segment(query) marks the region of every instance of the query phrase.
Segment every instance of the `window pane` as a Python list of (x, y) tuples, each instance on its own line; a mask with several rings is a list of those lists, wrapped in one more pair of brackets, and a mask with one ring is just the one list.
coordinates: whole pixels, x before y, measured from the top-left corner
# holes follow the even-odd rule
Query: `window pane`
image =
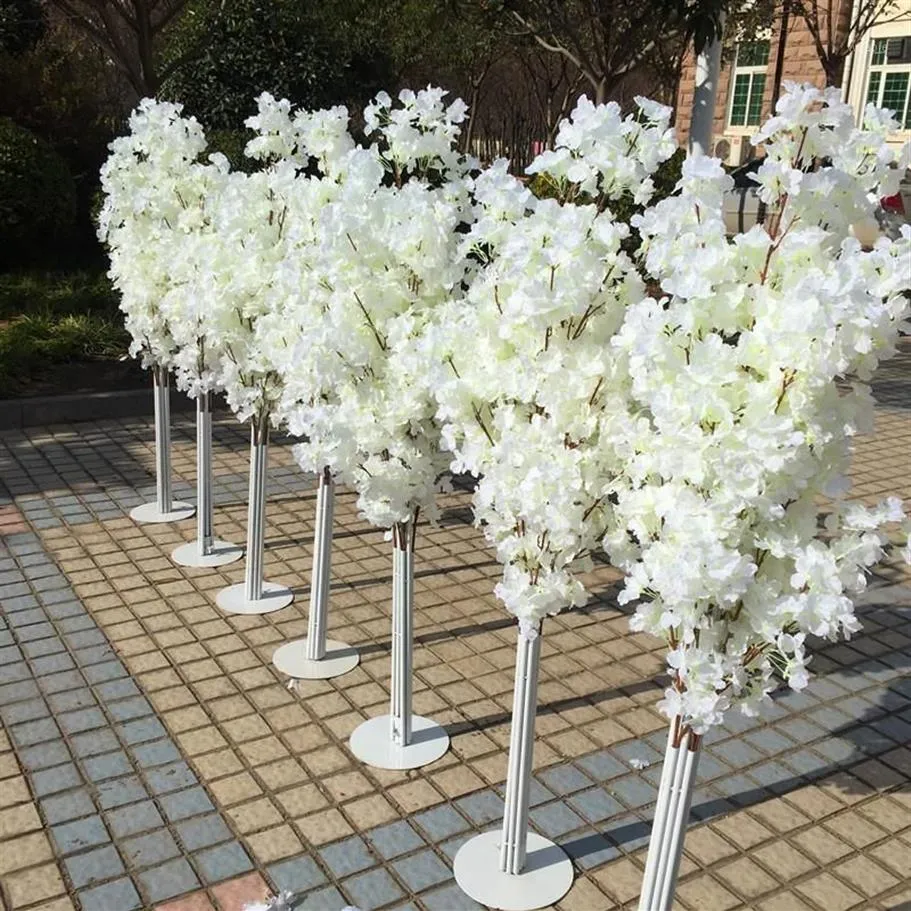
[(872, 50), (872, 65), (882, 65), (885, 60), (887, 39), (877, 39), (873, 41)]
[(909, 92), (906, 107), (904, 122), (904, 129), (911, 130), (911, 92)]
[(738, 45), (736, 67), (766, 66), (769, 58), (770, 45), (770, 41), (766, 40), (759, 40), (757, 41), (745, 42)]
[(882, 107), (896, 112), (900, 117), (905, 108), (909, 79), (909, 73), (893, 73), (885, 73), (884, 86), (882, 96)]
[(881, 71), (872, 71), (869, 76), (868, 88), (866, 96), (866, 103), (879, 104), (879, 93), (882, 75)]
[(911, 62), (911, 40), (904, 38), (891, 38), (887, 39), (886, 50), (886, 62), (890, 65), (895, 65), (903, 63)]
[(754, 126), (760, 123), (765, 83), (766, 78), (764, 74), (754, 74), (752, 79), (747, 117), (747, 125)]
[(746, 122), (746, 115), (750, 83), (750, 78), (749, 74), (739, 74), (735, 78), (732, 101), (730, 120), (730, 124), (734, 126), (744, 126)]

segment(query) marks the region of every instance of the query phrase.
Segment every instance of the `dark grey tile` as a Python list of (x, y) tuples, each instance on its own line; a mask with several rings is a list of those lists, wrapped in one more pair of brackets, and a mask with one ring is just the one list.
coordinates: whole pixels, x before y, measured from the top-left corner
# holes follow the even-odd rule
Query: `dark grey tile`
[(234, 836), (219, 815), (213, 814), (194, 818), (177, 824), (176, 828), (177, 834), (188, 851), (195, 851), (232, 838)]
[(176, 822), (199, 814), (211, 812), (215, 809), (202, 787), (195, 787), (189, 789), (166, 795), (161, 798), (159, 802), (169, 821)]
[(628, 767), (605, 749), (576, 761), (576, 763), (596, 781), (603, 782), (627, 773)]
[(308, 891), (326, 882), (326, 877), (310, 856), (302, 856), (283, 861), (269, 866), (266, 871), (270, 879), (279, 890), (296, 893)]
[(199, 881), (187, 861), (183, 858), (178, 858), (140, 873), (138, 877), (142, 891), (150, 902), (159, 902), (198, 889), (200, 885)]
[(364, 834), (376, 853), (387, 860), (394, 858), (424, 846), (424, 842), (411, 827), (407, 821), (402, 820), (369, 830)]
[(198, 781), (195, 775), (186, 762), (181, 761), (169, 765), (156, 767), (146, 772), (144, 778), (151, 792), (155, 795), (167, 793), (196, 785)]
[(115, 751), (120, 748), (120, 744), (112, 731), (107, 729), (100, 729), (77, 735), (71, 738), (71, 743), (74, 753), (80, 757), (87, 757)]
[(252, 864), (243, 847), (236, 841), (226, 843), (199, 852), (194, 855), (195, 863), (204, 881), (208, 884), (217, 883), (246, 872), (252, 869)]
[(179, 760), (181, 756), (175, 745), (169, 740), (160, 740), (131, 747), (131, 752), (137, 764), (142, 768), (150, 768)]
[(599, 823), (614, 816), (620, 815), (625, 812), (625, 808), (603, 788), (594, 788), (572, 796), (567, 802), (569, 806), (590, 823)]
[(375, 865), (376, 861), (369, 852), (365, 843), (359, 836), (352, 836), (342, 841), (334, 843), (318, 850), (321, 858), (328, 868), (337, 879), (356, 873)]
[(405, 895), (402, 890), (385, 870), (380, 868), (349, 878), (342, 883), (342, 887), (350, 899), (357, 905), (365, 908), (380, 907), (398, 899)]
[(47, 741), (34, 746), (23, 749), (18, 752), (19, 760), (27, 770), (34, 771), (68, 762), (72, 757), (65, 743), (61, 738), (51, 741)]
[(120, 848), (125, 858), (130, 866), (137, 869), (156, 865), (179, 855), (180, 850), (174, 840), (166, 829), (159, 829), (132, 838), (120, 843)]
[(534, 808), (529, 812), (529, 819), (536, 829), (549, 838), (557, 838), (573, 830), (584, 827), (586, 821), (561, 801), (556, 801), (549, 804)]
[(122, 878), (91, 889), (81, 890), (78, 895), (82, 911), (134, 911), (141, 908), (141, 900), (131, 880), (127, 878)]
[(63, 730), (70, 735), (107, 726), (107, 720), (99, 708), (86, 708), (56, 716), (58, 721)]
[(51, 832), (53, 838), (59, 852), (63, 854), (70, 854), (91, 847), (106, 843), (110, 841), (108, 833), (101, 819), (97, 814), (84, 818), (53, 826)]
[(41, 811), (48, 823), (52, 825), (95, 814), (95, 807), (85, 787), (39, 800)]
[(76, 766), (70, 762), (65, 764), (34, 772), (31, 776), (32, 785), (35, 795), (39, 797), (77, 787), (83, 784), (83, 780)]
[(134, 804), (106, 812), (104, 816), (114, 836), (119, 839), (130, 835), (157, 828), (163, 827), (165, 823), (153, 802), (149, 800), (138, 804)]
[(110, 809), (147, 799), (149, 795), (138, 776), (133, 775), (122, 778), (111, 779), (100, 782), (96, 787), (99, 804), (104, 809)]
[(463, 832), (469, 828), (468, 822), (450, 806), (445, 804), (418, 814), (414, 817), (414, 822), (435, 842), (441, 841), (453, 835)]
[(590, 778), (574, 766), (569, 764), (564, 764), (546, 770), (538, 774), (537, 778), (557, 796), (563, 796), (581, 791), (591, 786), (592, 782)]
[(418, 893), (441, 883), (451, 878), (452, 874), (450, 868), (429, 849), (393, 862), (392, 866), (397, 876), (404, 882), (411, 892)]
[(503, 799), (492, 790), (488, 789), (458, 799), (455, 803), (456, 807), (477, 825), (482, 826), (491, 821), (502, 818), (504, 806)]
[(124, 872), (124, 867), (114, 847), (110, 845), (69, 857), (65, 861), (66, 870), (74, 886), (78, 889), (118, 876)]
[(85, 774), (92, 782), (100, 782), (110, 778), (126, 775), (132, 772), (132, 768), (128, 758), (122, 750), (87, 758), (82, 761), (82, 766)]

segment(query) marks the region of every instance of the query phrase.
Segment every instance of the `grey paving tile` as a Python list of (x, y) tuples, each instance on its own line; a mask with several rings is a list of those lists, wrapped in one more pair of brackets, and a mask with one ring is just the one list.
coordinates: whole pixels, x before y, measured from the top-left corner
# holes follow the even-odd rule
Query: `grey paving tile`
[(379, 827), (371, 829), (364, 833), (375, 852), (387, 860), (397, 857), (416, 849), (424, 846), (424, 841), (404, 819)]
[(591, 788), (590, 790), (574, 795), (567, 800), (568, 805), (590, 823), (598, 823), (625, 812), (625, 808), (603, 788)]
[(146, 743), (131, 747), (131, 753), (140, 768), (150, 768), (179, 760), (181, 756), (176, 746), (169, 740), (162, 740)]
[[(744, 737), (745, 741), (755, 748), (768, 755), (774, 755), (794, 747), (794, 741), (775, 728), (765, 727), (756, 731), (750, 732)], [(700, 760), (700, 769), (705, 759), (705, 754)]]
[(57, 726), (51, 718), (46, 718), (15, 725), (10, 728), (10, 733), (15, 744), (20, 747), (31, 746), (42, 742), (59, 738), (60, 732)]
[(100, 782), (110, 778), (126, 775), (132, 772), (132, 768), (128, 758), (123, 751), (115, 751), (115, 752), (87, 758), (82, 761), (82, 766), (84, 773), (88, 779), (94, 782)]
[(712, 747), (711, 752), (736, 769), (741, 769), (761, 760), (764, 755), (738, 737), (736, 737)]
[(159, 864), (180, 854), (180, 850), (174, 840), (166, 829), (157, 829), (142, 835), (137, 836), (120, 843), (119, 847), (128, 863), (135, 869), (140, 869)]
[(177, 834), (188, 851), (195, 851), (218, 843), (233, 838), (233, 834), (218, 814), (213, 814), (205, 816), (196, 817), (176, 825)]
[(537, 775), (538, 779), (557, 796), (563, 796), (581, 791), (593, 785), (591, 779), (580, 770), (571, 764), (563, 764), (545, 770)]
[(25, 680), (0, 686), (0, 705), (6, 705), (24, 700), (29, 700), (40, 696), (40, 691), (33, 680)]
[(760, 785), (776, 792), (781, 793), (793, 785), (794, 781), (794, 773), (781, 764), (775, 761), (767, 761), (751, 768), (748, 773), (748, 777), (754, 780)]
[(630, 768), (606, 750), (602, 750), (576, 761), (576, 763), (596, 781), (601, 782), (626, 774)]
[(333, 885), (311, 893), (304, 897), (302, 901), (295, 904), (294, 911), (329, 911), (329, 909), (343, 908), (345, 904), (345, 899), (339, 891)]
[(96, 790), (99, 803), (103, 809), (110, 809), (147, 799), (149, 795), (138, 776), (133, 775), (125, 777), (105, 780), (96, 785)]
[(58, 765), (70, 761), (72, 757), (68, 748), (62, 738), (50, 741), (46, 741), (34, 746), (19, 750), (18, 757), (24, 768), (30, 771), (35, 771), (52, 766)]
[(799, 775), (812, 776), (819, 774), (828, 767), (828, 760), (809, 749), (805, 749), (792, 753), (783, 755), (780, 759), (783, 764), (796, 771)]
[(128, 676), (125, 668), (121, 662), (114, 660), (91, 665), (84, 668), (83, 672), (87, 681), (93, 685), (118, 678)]
[(99, 708), (87, 708), (65, 713), (57, 716), (57, 721), (66, 734), (75, 734), (107, 726), (107, 720)]
[(657, 799), (657, 792), (654, 786), (635, 775), (613, 780), (609, 785), (609, 789), (613, 795), (618, 797), (626, 806), (634, 809)]
[(49, 717), (50, 711), (42, 698), (36, 698), (23, 701), (17, 701), (4, 705), (0, 711), (0, 716), (7, 727), (26, 722)]
[(610, 829), (607, 833), (610, 839), (623, 848), (624, 852), (632, 852), (647, 844), (651, 830), (651, 825), (631, 815), (613, 821)]
[(483, 907), (475, 902), (456, 885), (450, 885), (440, 889), (425, 893), (421, 897), (422, 904), (430, 911), (484, 911)]
[(160, 797), (160, 805), (170, 822), (177, 822), (199, 814), (213, 812), (215, 808), (201, 786), (188, 789)]
[(573, 861), (576, 866), (586, 870), (595, 868), (617, 858), (622, 853), (618, 847), (607, 839), (601, 832), (590, 830), (561, 841), (560, 845)]
[(70, 712), (79, 709), (90, 708), (96, 706), (96, 700), (90, 689), (84, 687), (73, 690), (67, 690), (52, 694), (48, 696), (48, 702), (55, 714)]
[(200, 851), (194, 855), (194, 861), (204, 881), (208, 884), (217, 883), (249, 871), (253, 866), (244, 848), (236, 840)]
[(442, 861), (429, 848), (416, 854), (394, 861), (392, 866), (397, 876), (404, 882), (411, 892), (418, 893), (451, 879), (452, 875), (451, 868)]
[(118, 839), (152, 829), (163, 827), (165, 823), (155, 805), (150, 799), (141, 803), (131, 805), (105, 812), (104, 816), (114, 836)]
[(419, 813), (412, 820), (435, 842), (441, 841), (453, 835), (463, 832), (469, 828), (469, 823), (457, 812), (450, 805), (444, 805)]
[(494, 820), (502, 818), (504, 807), (504, 800), (492, 790), (488, 789), (457, 799), (454, 803), (458, 809), (477, 825), (483, 825)]
[(305, 855), (274, 864), (266, 868), (269, 877), (278, 889), (295, 893), (309, 891), (327, 882), (326, 877), (313, 860)]
[(77, 787), (83, 784), (82, 777), (74, 764), (70, 763), (63, 764), (31, 773), (32, 787), (36, 796), (41, 797), (54, 793)]
[(26, 680), (31, 678), (31, 672), (27, 664), (23, 661), (18, 661), (11, 664), (0, 665), (0, 684), (4, 684)]
[(804, 718), (793, 718), (776, 725), (776, 728), (782, 731), (793, 740), (800, 744), (806, 744), (823, 737), (829, 732)]
[(40, 677), (55, 674), (64, 671), (72, 670), (75, 666), (71, 657), (65, 653), (35, 659), (31, 662), (32, 670), (36, 677)]
[(403, 891), (386, 871), (381, 868), (351, 877), (341, 884), (344, 891), (353, 902), (362, 908), (377, 908), (403, 897)]
[(140, 898), (131, 880), (126, 877), (94, 888), (79, 891), (78, 896), (82, 911), (134, 911), (142, 906)]
[(145, 780), (150, 790), (154, 795), (158, 795), (197, 785), (198, 781), (195, 775), (186, 762), (181, 761), (173, 764), (153, 768), (145, 773)]
[(64, 855), (109, 842), (110, 838), (101, 818), (97, 815), (53, 826), (51, 830), (51, 834), (59, 852)]
[(167, 736), (164, 728), (157, 718), (151, 717), (130, 721), (116, 726), (117, 733), (127, 745), (133, 745), (159, 739)]
[(158, 866), (140, 873), (138, 877), (142, 891), (150, 902), (160, 902), (199, 888), (201, 884), (187, 861), (182, 858), (176, 858)]
[(581, 817), (562, 801), (554, 801), (554, 802), (534, 808), (529, 812), (529, 818), (534, 828), (550, 839), (557, 838), (575, 829), (583, 827), (586, 823)]
[(375, 865), (376, 861), (368, 850), (364, 841), (358, 836), (352, 836), (342, 841), (334, 843), (319, 849), (320, 857), (336, 879), (340, 879), (344, 877), (361, 871)]
[(74, 753), (81, 758), (113, 752), (120, 748), (120, 744), (112, 731), (108, 729), (99, 729), (74, 736), (70, 740)]
[(51, 694), (69, 690), (79, 689), (85, 687), (85, 680), (79, 671), (73, 670), (56, 673), (42, 678), (37, 681), (40, 688), (47, 694)]
[[(96, 686), (96, 691), (100, 697), (110, 703), (116, 700), (123, 699), (139, 695), (139, 690), (133, 680), (129, 678), (122, 678), (101, 683)], [(110, 704), (108, 708), (114, 708)]]
[(64, 862), (67, 873), (75, 888), (79, 889), (116, 877), (124, 872), (124, 867), (114, 847), (109, 845), (86, 852), (68, 857)]
[(145, 698), (141, 696), (129, 698), (109, 703), (107, 706), (108, 711), (115, 721), (127, 721), (153, 714), (153, 710), (151, 706)]
[(74, 790), (41, 799), (39, 803), (43, 815), (48, 823), (52, 825), (95, 814), (95, 807), (88, 792), (85, 788)]

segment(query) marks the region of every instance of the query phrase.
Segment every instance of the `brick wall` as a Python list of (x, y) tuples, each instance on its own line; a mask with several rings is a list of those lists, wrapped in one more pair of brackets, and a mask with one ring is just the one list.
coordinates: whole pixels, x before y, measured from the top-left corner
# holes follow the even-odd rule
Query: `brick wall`
[[(792, 15), (788, 25), (782, 74), (783, 81), (810, 82), (821, 87), (825, 85), (825, 74), (818, 57), (812, 37), (802, 17)], [(690, 53), (684, 63), (677, 98), (676, 131), (680, 142), (685, 143), (689, 135), (694, 91), (695, 69), (695, 55)], [(732, 59), (723, 68), (720, 76), (713, 128), (713, 135), (721, 135), (727, 131), (727, 115), (733, 68)], [(766, 119), (771, 109), (771, 99), (774, 83), (781, 23), (780, 18), (773, 24), (770, 44), (770, 51), (763, 105), (762, 118)], [(842, 3), (840, 13), (839, 29), (847, 29), (851, 12), (852, 3)], [(734, 41), (729, 35), (727, 40)], [(729, 56), (733, 58), (733, 49)]]

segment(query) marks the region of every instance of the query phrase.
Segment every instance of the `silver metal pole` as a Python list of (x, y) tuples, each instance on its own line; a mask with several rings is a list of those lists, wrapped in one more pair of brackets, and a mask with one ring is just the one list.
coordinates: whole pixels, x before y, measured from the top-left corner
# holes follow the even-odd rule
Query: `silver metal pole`
[(171, 513), (172, 505), (170, 451), (169, 375), (167, 369), (156, 365), (153, 369), (155, 429), (156, 477), (156, 492), (157, 508), (160, 514)]
[(259, 419), (254, 418), (251, 424), (251, 454), (249, 488), (247, 543), (247, 556), (245, 568), (245, 596), (248, 601), (258, 601), (262, 599), (263, 585), (264, 538), (267, 463), (269, 431), (268, 417)]
[(412, 699), (414, 596), (413, 576), (414, 568), (413, 522), (398, 523), (393, 529), (393, 570), (392, 667), (390, 708), (392, 742), (398, 746), (408, 746), (412, 739)]
[(197, 541), (200, 558), (211, 555), (213, 551), (214, 525), (213, 507), (212, 442), (212, 397), (210, 392), (202, 392), (197, 395)]
[(331, 570), (331, 560), (334, 502), (334, 480), (328, 468), (324, 468), (319, 477), (317, 496), (312, 578), (308, 623), (307, 652), (306, 659), (314, 661), (322, 660), (326, 653), (327, 625)]
[(541, 623), (519, 626), (510, 747), (508, 760), (507, 783), (499, 867), (502, 872), (514, 875), (521, 873), (525, 866), (528, 832), (528, 817), (537, 697), (537, 684), (540, 659)]

